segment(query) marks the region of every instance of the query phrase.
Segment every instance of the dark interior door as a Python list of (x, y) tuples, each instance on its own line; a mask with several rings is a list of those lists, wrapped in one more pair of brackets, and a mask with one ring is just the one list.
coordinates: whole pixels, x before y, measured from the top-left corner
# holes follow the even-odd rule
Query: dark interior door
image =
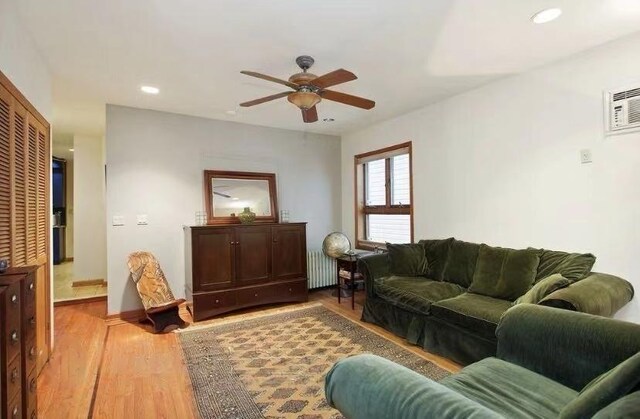
[(194, 257), (193, 266), (194, 292), (214, 290), (228, 288), (233, 284), (235, 266), (234, 261), (235, 240), (233, 228), (214, 228), (210, 229), (194, 230), (192, 234), (192, 245)]
[(235, 228), (236, 234), (236, 285), (239, 286), (269, 281), (271, 277), (271, 228), (268, 226), (239, 226)]
[(273, 280), (300, 278), (307, 278), (306, 255), (306, 237), (304, 225), (278, 225), (272, 227), (273, 247), (272, 245), (273, 257)]

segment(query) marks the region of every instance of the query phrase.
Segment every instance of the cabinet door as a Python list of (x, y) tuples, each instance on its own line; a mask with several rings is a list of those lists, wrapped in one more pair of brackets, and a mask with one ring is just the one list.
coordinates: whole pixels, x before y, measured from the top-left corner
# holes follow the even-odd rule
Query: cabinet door
[(235, 228), (236, 246), (236, 285), (239, 286), (269, 281), (271, 277), (271, 228), (268, 226), (240, 226)]
[(193, 292), (205, 291), (228, 288), (233, 285), (234, 271), (234, 257), (235, 241), (233, 228), (214, 228), (210, 229), (196, 230), (192, 231), (193, 273)]
[(306, 240), (305, 225), (279, 225), (272, 227), (272, 231), (273, 241), (272, 245), (273, 259), (273, 280), (299, 278), (307, 278), (306, 255)]

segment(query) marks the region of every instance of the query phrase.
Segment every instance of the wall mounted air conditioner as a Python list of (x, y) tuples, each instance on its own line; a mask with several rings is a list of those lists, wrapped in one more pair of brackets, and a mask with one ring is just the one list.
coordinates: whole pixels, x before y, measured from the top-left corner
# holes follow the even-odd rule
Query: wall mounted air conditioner
[(616, 89), (605, 92), (605, 132), (610, 135), (626, 133), (636, 131), (640, 131), (640, 82), (634, 88), (624, 89)]

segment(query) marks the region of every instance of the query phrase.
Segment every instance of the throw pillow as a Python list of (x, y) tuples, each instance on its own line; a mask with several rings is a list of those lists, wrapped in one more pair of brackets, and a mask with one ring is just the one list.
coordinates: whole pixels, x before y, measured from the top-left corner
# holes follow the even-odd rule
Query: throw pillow
[(525, 293), (533, 284), (539, 262), (539, 255), (537, 251), (525, 249), (521, 250), (493, 247), (481, 243), (473, 280), (469, 288), (469, 292), (506, 300), (512, 301)]
[(555, 273), (559, 273), (564, 277), (573, 281), (577, 281), (586, 277), (590, 272), (597, 258), (593, 254), (587, 253), (583, 254), (573, 253), (543, 249), (538, 249), (541, 251), (540, 262), (536, 276), (536, 281), (547, 277)]
[(442, 281), (450, 248), (454, 238), (447, 238), (449, 239), (422, 240), (418, 242), (424, 247), (426, 256), (428, 261), (428, 278), (433, 280)]
[(568, 404), (560, 411), (560, 419), (574, 419), (591, 417), (605, 407), (617, 400), (631, 393), (640, 389), (640, 351), (612, 369), (597, 377), (584, 387), (577, 397)]
[(475, 272), (480, 244), (472, 243), (454, 239), (451, 244), (447, 259), (446, 265), (443, 276), (443, 281), (454, 283), (466, 288), (471, 284)]
[(569, 286), (572, 282), (565, 278), (560, 274), (553, 274), (539, 281), (528, 291), (523, 295), (514, 301), (514, 305), (523, 303), (538, 304), (543, 298), (557, 290)]
[(404, 276), (425, 276), (428, 272), (428, 263), (424, 247), (419, 244), (398, 244), (386, 243), (388, 254), (390, 270), (391, 275)]

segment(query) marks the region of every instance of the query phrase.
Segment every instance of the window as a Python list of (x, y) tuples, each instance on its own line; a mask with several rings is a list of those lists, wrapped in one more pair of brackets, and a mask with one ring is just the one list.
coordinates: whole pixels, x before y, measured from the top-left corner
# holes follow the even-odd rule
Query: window
[(386, 242), (399, 243), (408, 243), (413, 241), (412, 183), (411, 168), (411, 141), (387, 148), (366, 153), (355, 156), (356, 211), (356, 232), (358, 248), (372, 249)]

